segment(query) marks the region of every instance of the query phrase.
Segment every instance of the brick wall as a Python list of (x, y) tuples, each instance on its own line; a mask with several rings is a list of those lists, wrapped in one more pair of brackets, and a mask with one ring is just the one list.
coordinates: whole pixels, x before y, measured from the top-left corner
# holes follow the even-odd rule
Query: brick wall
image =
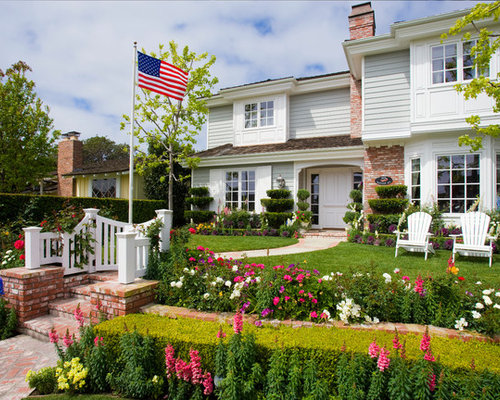
[(374, 12), (372, 9), (371, 4), (372, 3), (368, 2), (363, 4), (353, 5), (351, 13), (348, 18), (349, 22), (350, 40), (354, 40), (367, 37), (374, 36), (375, 32), (375, 19)]
[(64, 293), (64, 288), (63, 277), (64, 269), (60, 267), (48, 267), (35, 270), (31, 270), (24, 268), (13, 268), (0, 271), (4, 284), (5, 299), (15, 308), (20, 323), (44, 315), (48, 314), (49, 310), (48, 306), (50, 302), (63, 297)]
[(356, 80), (351, 73), (350, 78), (350, 130), (352, 138), (361, 138), (362, 134), (362, 109), (361, 86), (361, 80)]
[(58, 196), (73, 196), (73, 178), (69, 177), (62, 177), (63, 174), (71, 173), (74, 170), (82, 167), (83, 163), (83, 143), (74, 136), (65, 137), (59, 144), (58, 149), (58, 164), (57, 168), (58, 178)]
[[(375, 191), (376, 184), (375, 179), (380, 176), (390, 176), (393, 180), (393, 184), (404, 184), (404, 147), (399, 145), (392, 146), (366, 147), (364, 153), (364, 183), (363, 187), (365, 203), (367, 199), (373, 199), (378, 197)], [(371, 210), (366, 202), (365, 207), (366, 212), (370, 213)]]

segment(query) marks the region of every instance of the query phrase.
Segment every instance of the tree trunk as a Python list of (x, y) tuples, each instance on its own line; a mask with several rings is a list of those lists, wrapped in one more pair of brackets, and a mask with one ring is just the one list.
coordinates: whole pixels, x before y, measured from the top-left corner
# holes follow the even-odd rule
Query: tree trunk
[(174, 173), (173, 156), (172, 151), (172, 147), (170, 144), (169, 155), (169, 171), (168, 192), (168, 208), (169, 210), (173, 210), (173, 193)]

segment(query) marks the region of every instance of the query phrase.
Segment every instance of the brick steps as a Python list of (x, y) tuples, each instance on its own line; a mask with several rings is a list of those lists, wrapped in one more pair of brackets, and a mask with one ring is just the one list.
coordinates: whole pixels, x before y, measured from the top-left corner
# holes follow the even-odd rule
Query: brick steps
[(53, 328), (60, 337), (65, 336), (67, 329), (71, 335), (74, 334), (78, 337), (79, 329), (77, 322), (66, 317), (62, 317), (49, 314), (27, 321), (25, 321), (20, 328), (21, 332), (40, 340), (45, 341), (49, 341), (49, 334)]
[(91, 289), (94, 285), (80, 285), (72, 288), (70, 291), (73, 297), (74, 298), (90, 302), (91, 294)]

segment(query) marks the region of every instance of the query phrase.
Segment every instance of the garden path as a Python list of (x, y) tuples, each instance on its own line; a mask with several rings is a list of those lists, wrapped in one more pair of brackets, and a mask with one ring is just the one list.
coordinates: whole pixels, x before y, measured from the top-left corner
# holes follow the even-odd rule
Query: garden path
[(298, 243), (289, 246), (278, 248), (255, 250), (251, 250), (232, 252), (218, 253), (217, 256), (227, 258), (238, 259), (246, 257), (260, 257), (267, 256), (284, 255), (309, 252), (331, 248), (346, 240), (345, 232), (340, 231), (338, 232), (316, 232), (306, 233), (303, 238), (300, 238)]
[(24, 334), (0, 341), (0, 400), (19, 400), (29, 395), (32, 391), (24, 380), (28, 370), (38, 370), (43, 367), (51, 366), (55, 366), (58, 358), (52, 343), (39, 340)]

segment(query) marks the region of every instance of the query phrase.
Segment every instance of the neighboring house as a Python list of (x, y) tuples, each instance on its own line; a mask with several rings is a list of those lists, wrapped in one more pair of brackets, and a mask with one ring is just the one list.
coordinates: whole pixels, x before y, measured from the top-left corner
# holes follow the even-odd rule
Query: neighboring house
[[(375, 36), (374, 13), (369, 2), (353, 6), (349, 19), (350, 40), (343, 43), (350, 71), (305, 78), (283, 78), (222, 89), (208, 101), (207, 150), (196, 154), (201, 160), (199, 167), (192, 172), (192, 186), (209, 186), (213, 201), (209, 208), (216, 211), (225, 207), (242, 208), (258, 212), (262, 210), (260, 199), (266, 197), (266, 190), (279, 187), (280, 177), (295, 196), (297, 189), (304, 188), (312, 193), (310, 200), (314, 228), (342, 228), (349, 192), (363, 183), (364, 200), (375, 198), (375, 178), (388, 175), (395, 184), (407, 184), (411, 201), (423, 204), (437, 202), (445, 217), (454, 218), (465, 211), (480, 196), (482, 209), (494, 209), (500, 186), (500, 139), (485, 138), (484, 149), (474, 153), (458, 145), (458, 136), (471, 131), (464, 118), (473, 113), (479, 114), (485, 124), (500, 122), (500, 117), (492, 112), (492, 100), (484, 96), (468, 102), (454, 90), (454, 85), (474, 77), (477, 72), (471, 67), (470, 42), (462, 42), (458, 36), (441, 42), (440, 36), (459, 18), (466, 14), (466, 10), (405, 22), (394, 23), (389, 34)], [(496, 77), (500, 65), (498, 53), (492, 59), (489, 76)], [(495, 23), (494, 29), (500, 31), (500, 25)]]
[[(63, 196), (90, 197), (113, 198), (121, 198), (128, 199), (129, 193), (129, 160), (110, 160), (97, 164), (88, 165), (83, 158), (83, 144), (79, 139), (79, 132), (69, 132), (64, 134), (58, 148), (58, 195)], [(134, 184), (133, 199), (145, 199), (144, 188), (144, 181), (143, 177), (134, 172)]]

